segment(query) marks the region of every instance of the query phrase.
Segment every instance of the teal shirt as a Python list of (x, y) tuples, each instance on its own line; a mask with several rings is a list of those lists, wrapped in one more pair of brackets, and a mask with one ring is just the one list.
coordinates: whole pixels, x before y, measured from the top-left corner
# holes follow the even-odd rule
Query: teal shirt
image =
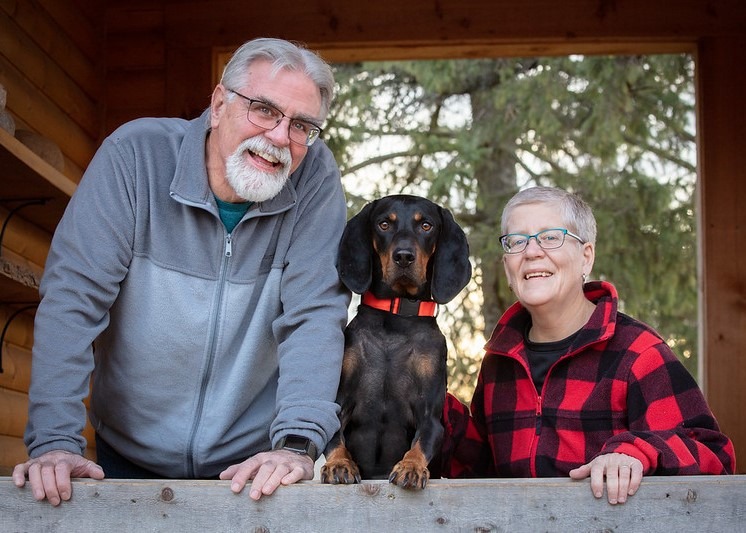
[(216, 197), (215, 198), (221, 220), (229, 233), (233, 232), (232, 231), (248, 210), (253, 202), (249, 201), (241, 203), (232, 203), (223, 201)]

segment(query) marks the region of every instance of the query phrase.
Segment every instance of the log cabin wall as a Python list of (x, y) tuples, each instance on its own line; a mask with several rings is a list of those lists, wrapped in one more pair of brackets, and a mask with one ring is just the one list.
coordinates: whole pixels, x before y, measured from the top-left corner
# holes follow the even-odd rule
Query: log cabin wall
[[(8, 108), (19, 124), (44, 135), (60, 146), (65, 162), (61, 189), (73, 188), (103, 136), (127, 120), (142, 116), (196, 117), (208, 104), (214, 81), (213, 57), (256, 36), (276, 36), (306, 42), (331, 61), (586, 54), (694, 53), (697, 60), (700, 239), (702, 385), (724, 431), (734, 439), (737, 451), (746, 450), (746, 366), (741, 354), (746, 353), (746, 267), (746, 250), (732, 244), (746, 241), (742, 206), (746, 201), (746, 169), (740, 160), (746, 151), (746, 69), (746, 4), (738, 0), (692, 0), (674, 5), (663, 0), (627, 0), (623, 3), (602, 0), (443, 0), (433, 3), (384, 0), (374, 3), (334, 0), (301, 3), (281, 0), (263, 6), (241, 0), (117, 0), (1, 0), (0, 5), (0, 81), (8, 90)], [(0, 374), (0, 475), (25, 455), (19, 438), (25, 424), (32, 332), (31, 313), (24, 313), (12, 321), (3, 350), (4, 374)], [(49, 243), (49, 221), (40, 226), (16, 216), (10, 225), (1, 250), (39, 275)], [(0, 321), (13, 310), (0, 305)], [(0, 282), (0, 302), (5, 289)]]
[[(103, 16), (102, 4), (92, 0), (61, 0), (44, 2), (24, 0), (5, 0), (0, 3), (0, 82), (6, 91), (5, 128), (0, 131), (0, 218), (8, 224), (2, 240), (0, 286), (0, 328), (8, 327), (1, 347), (3, 372), (0, 376), (0, 474), (8, 474), (12, 466), (27, 457), (22, 437), (25, 428), (33, 330), (33, 306), (38, 297), (37, 287), (56, 222), (97, 146), (103, 130), (103, 65), (101, 53), (105, 31), (97, 23)], [(27, 199), (46, 198), (46, 205), (19, 208)]]

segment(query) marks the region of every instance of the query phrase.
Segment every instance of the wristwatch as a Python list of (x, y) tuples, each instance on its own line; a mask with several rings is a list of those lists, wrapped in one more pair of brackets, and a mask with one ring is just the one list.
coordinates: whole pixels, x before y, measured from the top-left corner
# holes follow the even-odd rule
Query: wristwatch
[(315, 462), (318, 457), (318, 453), (315, 445), (310, 439), (299, 435), (291, 434), (281, 438), (277, 445), (274, 448), (275, 450), (282, 449), (303, 455), (307, 455)]

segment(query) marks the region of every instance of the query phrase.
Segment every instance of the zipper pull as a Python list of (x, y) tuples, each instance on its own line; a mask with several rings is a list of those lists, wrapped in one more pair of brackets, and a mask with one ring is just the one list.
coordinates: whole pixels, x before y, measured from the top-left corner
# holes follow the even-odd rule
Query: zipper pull
[(541, 404), (541, 396), (538, 396), (538, 400), (537, 404), (536, 413), (535, 434), (538, 436), (540, 434), (542, 425), (541, 420), (542, 411)]
[(225, 256), (227, 257), (231, 257), (232, 255), (232, 238), (230, 234), (229, 233), (226, 237), (225, 252)]

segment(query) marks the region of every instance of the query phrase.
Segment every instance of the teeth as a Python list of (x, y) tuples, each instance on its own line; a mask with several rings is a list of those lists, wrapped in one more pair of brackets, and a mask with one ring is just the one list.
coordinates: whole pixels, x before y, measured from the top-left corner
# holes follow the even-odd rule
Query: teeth
[(534, 272), (526, 275), (524, 279), (530, 279), (538, 277), (550, 277), (552, 274), (548, 272)]
[(272, 163), (277, 163), (280, 161), (276, 157), (268, 153), (260, 151), (256, 151), (255, 154)]

